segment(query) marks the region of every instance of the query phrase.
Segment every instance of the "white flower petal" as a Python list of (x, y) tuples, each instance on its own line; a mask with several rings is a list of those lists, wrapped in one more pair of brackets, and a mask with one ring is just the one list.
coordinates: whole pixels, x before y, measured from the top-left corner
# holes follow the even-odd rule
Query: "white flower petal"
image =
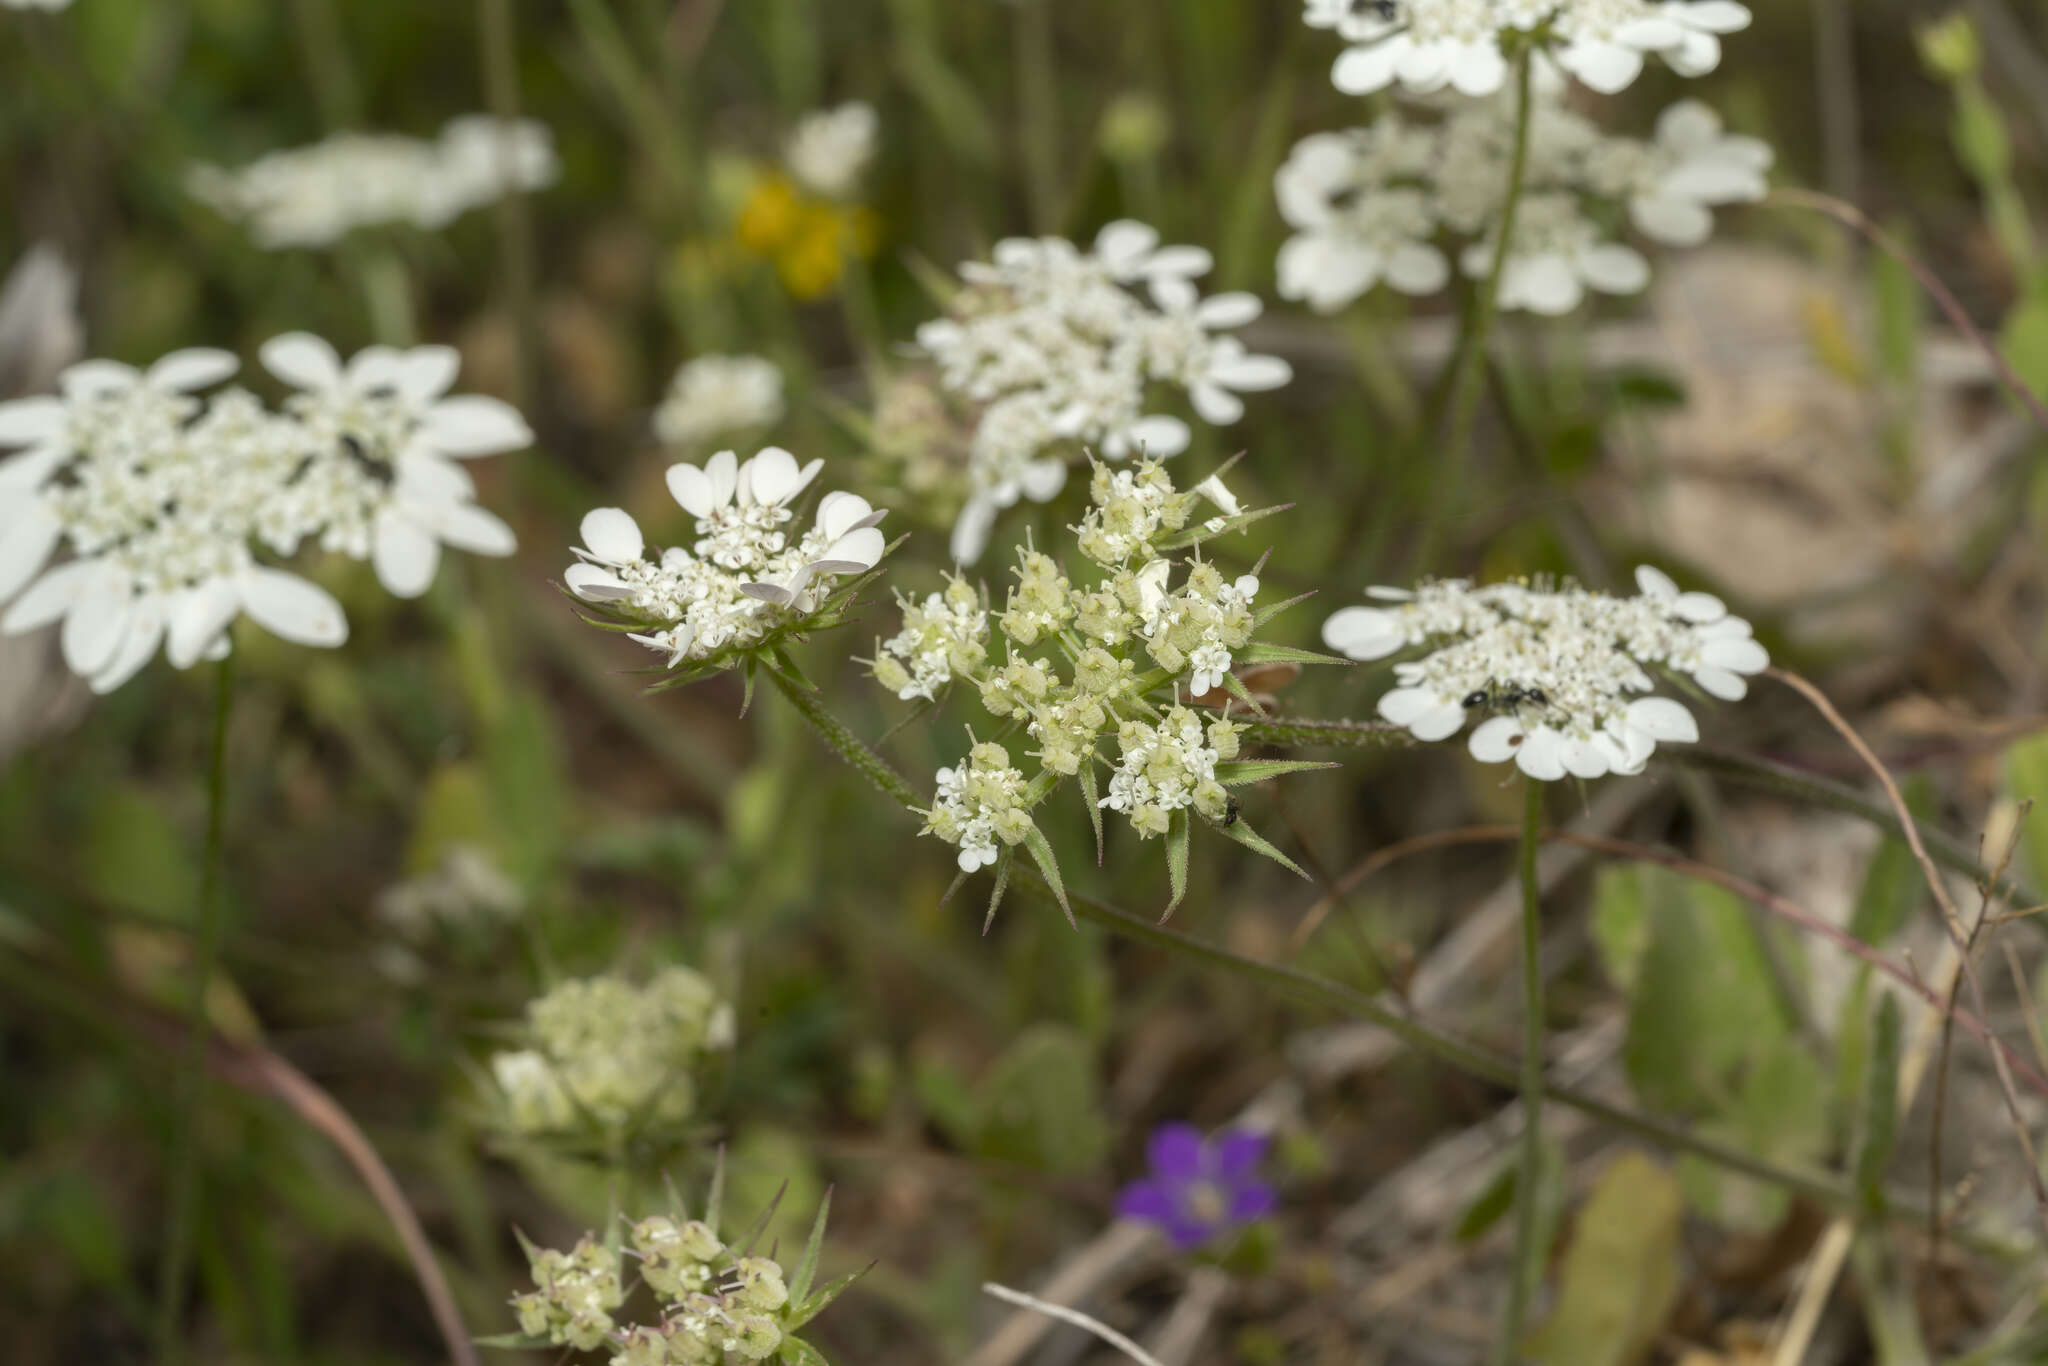
[(1186, 423), (1177, 418), (1161, 415), (1141, 417), (1129, 427), (1125, 433), (1129, 441), (1147, 457), (1162, 458), (1176, 455), (1185, 450), (1191, 439), (1191, 431)]
[(18, 592), (41, 570), (58, 543), (63, 529), (63, 521), (43, 498), (32, 496), (23, 500), (0, 527), (0, 603), (4, 603)]
[(525, 448), (534, 442), (531, 429), (516, 409), (497, 399), (479, 395), (462, 395), (438, 400), (425, 413), (418, 436), (422, 442), (454, 458), (496, 454)]
[(258, 567), (245, 571), (238, 584), (243, 610), (260, 626), (287, 642), (314, 647), (336, 648), (347, 640), (348, 624), (341, 605), (329, 593), (309, 581), (280, 570)]
[(1516, 753), (1517, 767), (1526, 774), (1541, 781), (1556, 781), (1567, 775), (1563, 757), (1564, 739), (1550, 727), (1538, 726), (1526, 734)]
[(1627, 727), (1660, 742), (1696, 742), (1699, 737), (1697, 722), (1688, 709), (1675, 700), (1663, 697), (1647, 697), (1631, 702), (1624, 713)]
[(957, 517), (949, 541), (949, 554), (957, 565), (973, 564), (985, 552), (998, 508), (994, 501), (985, 495), (976, 495), (968, 500)]
[(568, 567), (564, 574), (564, 582), (577, 596), (593, 601), (606, 601), (630, 598), (634, 590), (616, 576), (599, 565), (579, 562)]
[(68, 407), (63, 401), (51, 397), (39, 396), (0, 403), (0, 446), (17, 447), (53, 440), (65, 434), (68, 420)]
[(1258, 296), (1248, 292), (1225, 292), (1205, 299), (1196, 307), (1196, 318), (1205, 327), (1212, 330), (1228, 329), (1245, 325), (1260, 316), (1263, 306)]
[(372, 562), (379, 580), (390, 593), (401, 598), (415, 598), (423, 594), (431, 584), (437, 571), (440, 554), (439, 544), (430, 532), (395, 509), (387, 509), (377, 518), (373, 533)]
[(1330, 648), (1355, 660), (1376, 660), (1397, 652), (1405, 645), (1405, 633), (1398, 614), (1387, 610), (1360, 606), (1350, 606), (1333, 613), (1323, 626), (1322, 638)]
[(62, 626), (60, 642), (64, 659), (75, 674), (89, 678), (110, 663), (121, 646), (132, 618), (134, 597), (127, 573), (103, 564), (84, 580)]
[(799, 468), (793, 455), (781, 447), (767, 447), (760, 451), (742, 467), (739, 476), (740, 503), (766, 506), (781, 505), (798, 490)]
[(1726, 669), (1710, 666), (1703, 666), (1693, 670), (1692, 677), (1703, 690), (1720, 699), (1730, 701), (1740, 700), (1747, 695), (1747, 684), (1743, 677)]
[(1513, 758), (1523, 739), (1524, 732), (1520, 722), (1511, 716), (1497, 715), (1487, 719), (1474, 729), (1468, 740), (1468, 750), (1475, 759), (1488, 763), (1507, 762)]
[(488, 510), (474, 503), (458, 502), (440, 506), (431, 510), (424, 520), (439, 540), (449, 546), (477, 555), (502, 558), (512, 555), (517, 549), (516, 535), (504, 521)]
[(452, 386), (460, 368), (460, 356), (453, 348), (439, 345), (426, 345), (413, 348), (401, 354), (393, 368), (392, 382), (401, 395), (416, 405), (423, 406), (434, 402)]
[(147, 382), (154, 388), (176, 392), (188, 392), (207, 387), (232, 375), (239, 369), (239, 360), (230, 352), (209, 348), (189, 348), (168, 353), (152, 365), (146, 375)]
[(165, 632), (164, 611), (160, 600), (154, 596), (137, 600), (121, 644), (109, 661), (89, 679), (89, 687), (97, 695), (109, 694), (134, 677), (156, 654)]
[(580, 532), (583, 544), (594, 558), (607, 564), (622, 565), (639, 560), (644, 552), (645, 544), (642, 532), (631, 515), (618, 508), (597, 508), (586, 514), (581, 523)]
[(272, 375), (303, 390), (325, 390), (339, 385), (343, 375), (340, 359), (332, 346), (323, 339), (305, 332), (294, 332), (275, 337), (263, 345), (259, 352), (261, 363)]
[(224, 579), (211, 579), (174, 597), (169, 607), (167, 652), (170, 663), (179, 670), (188, 669), (199, 660), (209, 645), (223, 634), (241, 607), (236, 585)]
[(99, 572), (100, 566), (94, 561), (72, 560), (54, 568), (30, 585), (0, 617), (0, 634), (19, 635), (56, 623), (67, 614), (90, 579)]
[(1662, 600), (1674, 600), (1679, 594), (1677, 583), (1662, 571), (1650, 565), (1639, 565), (1635, 571), (1635, 579), (1641, 593), (1650, 598)]

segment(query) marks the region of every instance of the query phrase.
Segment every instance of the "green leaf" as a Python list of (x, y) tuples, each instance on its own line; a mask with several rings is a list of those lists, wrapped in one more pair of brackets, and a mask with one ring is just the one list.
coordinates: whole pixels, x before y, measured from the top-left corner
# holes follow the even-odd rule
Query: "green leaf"
[(1170, 900), (1160, 918), (1162, 924), (1183, 901), (1187, 890), (1189, 849), (1191, 824), (1190, 812), (1186, 807), (1171, 812), (1166, 840), (1169, 866)]
[(2020, 837), (2020, 847), (2037, 883), (2048, 882), (2048, 732), (2029, 737), (2013, 745), (2006, 755), (2006, 782), (2009, 793), (2017, 801), (2032, 801), (2033, 805), (2025, 818)]
[[(1454, 1229), (1454, 1238), (1463, 1243), (1475, 1242), (1515, 1207), (1519, 1182), (1519, 1154), (1511, 1154), (1502, 1161), (1494, 1176), (1466, 1208)], [(1555, 1142), (1545, 1139), (1540, 1146), (1536, 1244), (1547, 1249), (1554, 1238), (1568, 1193), (1563, 1152)]]
[(1218, 763), (1215, 770), (1217, 780), (1225, 786), (1238, 786), (1261, 782), (1296, 773), (1338, 768), (1340, 764), (1328, 761), (1282, 760), (1243, 760)]
[(994, 884), (984, 920), (983, 935), (987, 934), (1006, 891), (1014, 851), (1006, 848), (999, 855), (996, 867)]
[(1261, 716), (1268, 715), (1267, 711), (1251, 693), (1244, 682), (1235, 673), (1224, 673), (1222, 682), (1225, 690), (1255, 714)]
[(826, 1284), (806, 1300), (797, 1301), (792, 1297), (797, 1306), (791, 1310), (786, 1323), (789, 1329), (800, 1328), (812, 1320), (866, 1273), (867, 1268), (848, 1273)]
[(1023, 841), (1051, 889), (1071, 926), (1078, 928), (1078, 923), (1067, 897), (1055, 854), (1045, 836), (1034, 824), (1028, 830)]
[(1285, 611), (1317, 595), (1318, 590), (1310, 590), (1284, 600), (1266, 605), (1255, 612), (1254, 619), (1255, 629), (1262, 627)]
[(1083, 758), (1078, 774), (1081, 790), (1095, 839), (1098, 868), (1102, 866), (1104, 857), (1104, 828), (1100, 805), (1098, 781), (1094, 765), (1094, 756), (1092, 752)]
[(1622, 401), (1652, 407), (1682, 407), (1687, 401), (1687, 394), (1682, 384), (1674, 377), (1660, 372), (1648, 370), (1625, 370), (1615, 375), (1612, 381), (1614, 393)]
[[(1881, 946), (1898, 931), (1926, 895), (1926, 886), (1909, 845), (1903, 840), (1886, 837), (1869, 862), (1849, 926), (1851, 934), (1874, 946)], [(1905, 785), (1904, 793), (1909, 810), (1917, 817), (1924, 817), (1932, 807), (1932, 786), (1924, 776), (1917, 776)]]
[(1306, 881), (1313, 881), (1309, 874), (1255, 831), (1243, 819), (1217, 826), (1226, 836), (1281, 865)]
[(1235, 657), (1240, 664), (1265, 664), (1284, 663), (1338, 665), (1347, 665), (1353, 662), (1343, 658), (1309, 650), (1266, 643), (1253, 643), (1238, 651)]
[(801, 1303), (809, 1293), (814, 1279), (821, 1250), (833, 1191), (828, 1187), (820, 1204), (802, 1254), (788, 1286), (790, 1300)]
[[(1702, 1131), (1763, 1158), (1792, 1165), (1807, 1165), (1825, 1155), (1830, 1147), (1831, 1109), (1827, 1078), (1811, 1050), (1797, 1037), (1780, 1036), (1752, 1063), (1731, 1103), (1717, 1116), (1699, 1126)], [(1783, 1188), (1731, 1173), (1696, 1158), (1685, 1158), (1678, 1167), (1681, 1180), (1698, 1210), (1729, 1229), (1762, 1234), (1781, 1224), (1791, 1205)]]
[(789, 1366), (830, 1366), (825, 1357), (814, 1347), (801, 1339), (786, 1336), (778, 1350), (778, 1360)]
[(1900, 1010), (1896, 996), (1884, 995), (1877, 1014), (1875, 1035), (1866, 1076), (1865, 1103), (1854, 1168), (1857, 1186), (1867, 1210), (1874, 1216), (1881, 1216), (1885, 1211), (1884, 1176), (1895, 1145), (1902, 1029)]
[(1093, 1170), (1107, 1151), (1111, 1133), (1104, 1113), (1094, 1053), (1081, 1032), (1065, 1024), (1043, 1023), (1027, 1027), (993, 1066), (978, 1089), (980, 1115), (974, 1150), (984, 1160), (1010, 1162), (1052, 1174), (1076, 1176)]
[(1528, 1341), (1527, 1355), (1547, 1366), (1629, 1366), (1644, 1359), (1677, 1298), (1680, 1285), (1679, 1245), (1684, 1201), (1678, 1184), (1662, 1166), (1630, 1149), (1609, 1165), (1579, 1216), (1563, 1262), (1557, 1310)]
[(1233, 517), (1209, 520), (1222, 523), (1213, 527), (1207, 521), (1194, 523), (1178, 534), (1153, 542), (1153, 550), (1161, 554), (1198, 545), (1210, 539), (1239, 532), (1259, 521), (1290, 509), (1293, 504), (1284, 504), (1243, 513)]
[(1650, 944), (1642, 958), (1622, 1057), (1637, 1094), (1654, 1107), (1666, 1111), (1716, 1113), (1730, 1104), (1746, 1064), (1783, 1035), (1786, 1029), (1772, 972), (1746, 905), (1722, 888), (1658, 868), (1638, 867), (1626, 871), (1639, 882), (1650, 925)]
[(1616, 865), (1603, 866), (1596, 875), (1591, 922), (1592, 936), (1607, 975), (1623, 992), (1633, 994), (1637, 985), (1641, 963), (1650, 946), (1651, 930), (1643, 884), (1632, 868)]

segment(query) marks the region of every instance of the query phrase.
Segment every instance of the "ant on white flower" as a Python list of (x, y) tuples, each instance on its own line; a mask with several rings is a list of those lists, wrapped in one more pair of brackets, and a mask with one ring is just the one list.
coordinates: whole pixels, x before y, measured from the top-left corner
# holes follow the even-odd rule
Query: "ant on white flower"
[(1498, 712), (1515, 712), (1528, 705), (1549, 706), (1549, 697), (1541, 688), (1512, 683), (1503, 685), (1490, 680), (1486, 684), (1466, 695), (1459, 705), (1468, 710), (1482, 710)]

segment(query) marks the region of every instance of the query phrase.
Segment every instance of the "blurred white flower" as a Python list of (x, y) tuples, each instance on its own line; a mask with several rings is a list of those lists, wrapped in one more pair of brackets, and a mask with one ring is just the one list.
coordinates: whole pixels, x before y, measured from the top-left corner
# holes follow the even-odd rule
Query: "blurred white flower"
[(1089, 251), (1061, 238), (1009, 239), (997, 244), (989, 261), (962, 265), (963, 288), (946, 317), (923, 324), (916, 338), (937, 365), (940, 385), (958, 403), (976, 409), (969, 454), (968, 497), (956, 523), (951, 554), (961, 564), (979, 558), (997, 512), (1024, 497), (1047, 502), (1064, 487), (1068, 461), (1083, 448), (1110, 459), (1178, 454), (1191, 440), (1187, 423), (1171, 415), (1145, 413), (1152, 384), (1183, 388), (1202, 419), (1222, 426), (1244, 413), (1240, 393), (1274, 389), (1291, 379), (1291, 369), (1279, 358), (1253, 355), (1236, 338), (1218, 334), (1256, 319), (1263, 307), (1255, 295), (1231, 292), (1203, 299), (1194, 281), (1213, 267), (1209, 252), (1192, 246), (1161, 246), (1156, 230), (1124, 219), (1103, 228)]
[(702, 355), (679, 367), (654, 418), (655, 432), (664, 445), (675, 447), (691, 446), (728, 432), (765, 428), (779, 421), (784, 414), (783, 377), (774, 363), (758, 356)]
[(1719, 63), (1719, 36), (1748, 26), (1751, 13), (1735, 0), (1449, 0), (1307, 0), (1303, 19), (1312, 27), (1331, 29), (1349, 45), (1332, 66), (1332, 81), (1349, 94), (1369, 94), (1397, 83), (1415, 94), (1450, 88), (1467, 95), (1487, 95), (1501, 89), (1509, 73), (1501, 39), (1540, 36), (1556, 64), (1596, 90), (1613, 94), (1639, 76), (1647, 55), (1656, 54), (1683, 76), (1701, 75)]
[(0, 6), (19, 10), (28, 9), (38, 9), (53, 12), (68, 8), (73, 0), (0, 0)]
[[(335, 647), (347, 638), (347, 622), (335, 599), (308, 581), (256, 562), (255, 546), (306, 450), (296, 425), (276, 418), (246, 393), (229, 390), (208, 407), (193, 393), (233, 374), (238, 363), (226, 352), (196, 349), (168, 354), (144, 372), (108, 360), (69, 367), (60, 377), (61, 395), (0, 403), (0, 447), (22, 448), (0, 461), (0, 604), (0, 630), (12, 635), (61, 623), (60, 644), (66, 664), (103, 694), (125, 683), (163, 647), (178, 668), (226, 653), (230, 623), (241, 613), (294, 644)], [(70, 556), (44, 571), (61, 548)]]
[[(1514, 142), (1514, 101), (1499, 94), (1462, 102), (1437, 124), (1419, 123), (1392, 111), (1365, 128), (1313, 135), (1299, 143), (1274, 180), (1281, 213), (1297, 233), (1283, 245), (1277, 263), (1280, 292), (1325, 313), (1339, 309), (1382, 282), (1407, 294), (1430, 294), (1448, 283), (1445, 238), (1463, 237), (1458, 256), (1464, 274), (1481, 279), (1491, 274)], [(1669, 107), (1659, 120), (1654, 142), (1609, 134), (1562, 103), (1563, 85), (1553, 74), (1535, 85), (1524, 192), (1498, 298), (1500, 307), (1556, 315), (1577, 308), (1587, 291), (1628, 295), (1646, 286), (1649, 261), (1612, 234), (1622, 210), (1643, 235), (1669, 246), (1697, 246), (1712, 233), (1712, 207), (1762, 198), (1773, 153), (1758, 139), (1727, 134), (1712, 111), (1692, 100)]]
[[(1639, 292), (1650, 279), (1649, 262), (1631, 247), (1604, 240), (1599, 227), (1584, 214), (1578, 200), (1566, 193), (1530, 194), (1521, 203), (1511, 247), (1502, 268), (1497, 304), (1504, 310), (1522, 309), (1551, 316), (1572, 312), (1582, 301), (1586, 288), (1617, 295)], [(1498, 246), (1495, 234), (1467, 246), (1460, 261), (1470, 278), (1483, 279), (1492, 271)]]
[(515, 536), (504, 522), (474, 502), (475, 485), (460, 461), (527, 447), (533, 436), (519, 412), (498, 399), (469, 395), (447, 396), (461, 364), (457, 353), (448, 347), (366, 348), (344, 365), (331, 345), (308, 333), (290, 333), (268, 341), (259, 353), (266, 369), (298, 390), (285, 405), (307, 435), (309, 461), (287, 490), (289, 543), (277, 547), (288, 553), (298, 536), (317, 537), (322, 548), (372, 562), (381, 583), (397, 597), (417, 597), (433, 583), (443, 544), (482, 555), (504, 557), (516, 550)]
[(494, 202), (510, 191), (539, 189), (553, 183), (560, 171), (548, 128), (530, 119), (506, 124), (484, 116), (463, 116), (449, 122), (436, 142), (389, 134), (340, 133), (305, 147), (270, 153), (237, 170), (197, 164), (187, 173), (187, 191), (225, 217), (245, 224), (259, 247), (274, 249), (327, 246), (358, 228), (405, 223), (430, 232), (444, 227), (469, 210)]
[(864, 573), (878, 564), (887, 545), (877, 527), (885, 515), (854, 494), (834, 491), (820, 500), (811, 529), (793, 539), (788, 528), (796, 516), (789, 506), (816, 477), (822, 461), (799, 467), (790, 452), (770, 446), (741, 464), (732, 451), (720, 451), (700, 467), (680, 463), (668, 469), (667, 484), (677, 503), (693, 518), (697, 539), (651, 556), (639, 524), (621, 508), (596, 508), (582, 520), (583, 543), (563, 578), (572, 593), (638, 630), (630, 638), (665, 655), (670, 669), (685, 663), (715, 667), (809, 625), (831, 593), (833, 578)]
[(855, 100), (831, 109), (815, 111), (803, 117), (784, 145), (784, 161), (792, 176), (805, 189), (828, 198), (839, 199), (850, 197), (876, 153), (879, 116), (871, 105)]
[(1746, 678), (1768, 667), (1768, 656), (1746, 623), (1711, 594), (1683, 592), (1662, 572), (1646, 566), (1637, 570), (1638, 594), (1624, 599), (1571, 586), (1551, 588), (1516, 581), (1480, 587), (1459, 580), (1427, 583), (1412, 592), (1380, 587), (1368, 591), (1384, 605), (1342, 608), (1324, 624), (1325, 643), (1351, 658), (1370, 661), (1425, 646), (1427, 654), (1395, 664), (1396, 686), (1379, 701), (1379, 715), (1426, 741), (1445, 739), (1459, 731), (1473, 712), (1491, 713), (1470, 735), (1469, 750), (1484, 763), (1513, 760), (1526, 774), (1543, 779), (1640, 773), (1658, 743), (1696, 741), (1697, 723), (1681, 702), (1654, 694), (1653, 669), (1684, 678), (1715, 697), (1736, 701), (1746, 694)]

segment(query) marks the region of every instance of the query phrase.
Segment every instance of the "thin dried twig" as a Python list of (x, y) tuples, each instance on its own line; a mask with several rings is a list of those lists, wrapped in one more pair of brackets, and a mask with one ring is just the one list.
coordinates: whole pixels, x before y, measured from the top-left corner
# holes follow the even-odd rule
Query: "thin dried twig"
[(1160, 1362), (1127, 1337), (1097, 1320), (1079, 1311), (1049, 1302), (989, 1281), (981, 1287), (985, 1293), (1012, 1304), (1082, 1328), (1143, 1366), (1161, 1366)]
[(478, 1366), (479, 1357), (426, 1233), (391, 1172), (362, 1131), (335, 1099), (279, 1054), (249, 1046), (215, 1046), (212, 1067), (232, 1084), (274, 1096), (336, 1146), (362, 1179), (403, 1245), (451, 1360), (458, 1366)]
[[(1880, 783), (1899, 820), (1924, 879), (1941, 910), (1948, 933), (1961, 952), (1962, 979), (1970, 992), (1972, 1007), (1978, 1018), (1989, 1021), (1984, 996), (1972, 957), (1975, 929), (1966, 929), (1942, 877), (1926, 849), (1905, 799), (1888, 770), (1819, 688), (1798, 674), (1773, 667), (1768, 674), (1804, 696), (1863, 760)], [(2008, 1115), (2023, 1154), (2028, 1178), (2042, 1225), (2048, 1229), (2048, 1187), (2044, 1187), (2033, 1139), (2022, 1114), (2006, 1049), (1987, 1033), (1986, 1041)], [(2001, 879), (1995, 875), (1984, 885), (1987, 907), (1991, 888)], [(2043, 427), (2048, 430), (2048, 413), (2043, 413)]]

